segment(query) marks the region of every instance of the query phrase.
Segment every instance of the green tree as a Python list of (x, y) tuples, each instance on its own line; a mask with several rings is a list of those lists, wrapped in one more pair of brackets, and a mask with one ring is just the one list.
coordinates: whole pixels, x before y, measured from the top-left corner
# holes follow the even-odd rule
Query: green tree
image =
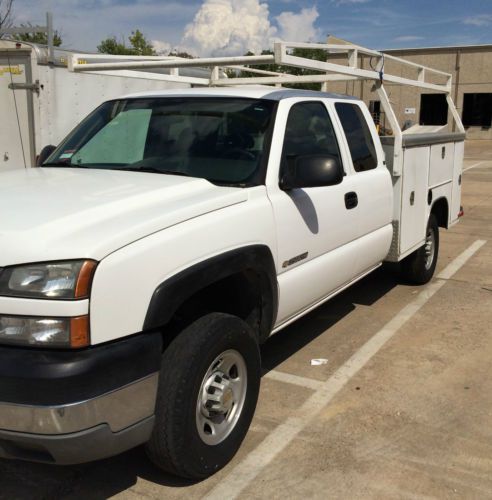
[[(287, 73), (295, 75), (309, 75), (320, 74), (324, 73), (297, 67), (290, 67), (273, 64), (261, 65), (249, 65), (248, 67), (256, 69), (260, 69), (274, 72)], [(327, 61), (327, 52), (321, 49), (293, 48), (292, 55), (299, 57), (322, 61)], [(321, 83), (300, 83), (298, 84), (285, 84), (284, 87), (311, 90), (321, 90)], [(261, 75), (257, 75), (247, 72), (241, 71), (238, 77), (246, 77), (263, 76)], [(261, 55), (273, 55), (273, 52), (269, 50), (263, 50)], [(246, 55), (253, 55), (252, 51), (245, 54)]]
[(101, 53), (116, 55), (133, 55), (134, 51), (123, 43), (117, 41), (116, 37), (111, 37), (102, 41), (97, 47), (98, 52)]
[[(21, 41), (34, 43), (38, 44), (47, 45), (48, 42), (46, 33), (26, 33), (24, 34), (15, 35), (14, 39)], [(62, 42), (61, 36), (57, 30), (55, 30), (53, 36), (53, 45), (57, 47), (61, 46)], [(25, 27), (28, 28), (29, 26)]]
[(131, 36), (129, 36), (129, 40), (131, 45), (133, 49), (137, 55), (149, 56), (156, 55), (156, 53), (151, 43), (147, 41), (144, 35), (137, 29), (136, 31), (132, 32)]
[(184, 51), (181, 51), (173, 50), (169, 52), (168, 56), (180, 57), (181, 58), (192, 59), (195, 57), (190, 54)]
[[(285, 67), (272, 63), (273, 64), (255, 65), (246, 65), (246, 67), (268, 71), (284, 73), (286, 72)], [(267, 76), (265, 75), (257, 75), (253, 73), (244, 71), (240, 71), (238, 76), (244, 78), (248, 77), (261, 76)], [(273, 55), (273, 51), (269, 50), (263, 50), (260, 55)], [(244, 56), (254, 56), (255, 54), (249, 50)]]
[[(327, 61), (327, 53), (325, 50), (321, 49), (294, 48), (291, 55), (295, 56), (314, 60), (323, 61)], [(321, 90), (321, 83), (306, 83), (302, 84), (293, 84), (289, 86), (292, 88), (311, 90)], [(292, 67), (290, 72), (296, 75), (310, 75), (314, 74), (317, 75), (325, 73), (323, 72), (319, 72), (302, 68)]]
[(132, 32), (128, 39), (131, 45), (127, 46), (124, 41), (121, 43), (117, 41), (116, 37), (109, 37), (102, 41), (97, 47), (98, 52), (101, 53), (116, 55), (131, 55), (150, 56), (157, 55), (152, 45), (138, 29)]

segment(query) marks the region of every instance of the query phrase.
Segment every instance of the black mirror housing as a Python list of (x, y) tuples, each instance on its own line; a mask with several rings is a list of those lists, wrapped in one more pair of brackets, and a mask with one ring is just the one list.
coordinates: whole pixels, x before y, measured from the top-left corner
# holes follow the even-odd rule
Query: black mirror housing
[(282, 190), (289, 190), (297, 188), (319, 187), (339, 184), (343, 181), (344, 173), (340, 160), (336, 157), (324, 155), (304, 155), (288, 161), (285, 170), (280, 182), (280, 186)]
[(55, 150), (57, 146), (51, 145), (46, 145), (41, 151), (36, 160), (36, 166), (38, 167), (42, 165)]

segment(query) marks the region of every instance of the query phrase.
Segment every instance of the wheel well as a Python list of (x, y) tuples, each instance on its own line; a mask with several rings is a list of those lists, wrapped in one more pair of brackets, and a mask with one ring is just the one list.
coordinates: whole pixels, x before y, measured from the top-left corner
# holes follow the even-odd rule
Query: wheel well
[(448, 203), (446, 198), (441, 198), (436, 200), (433, 205), (430, 213), (435, 215), (439, 227), (448, 228), (448, 222), (449, 210)]
[(219, 280), (203, 288), (184, 301), (176, 310), (165, 327), (164, 346), (165, 348), (180, 331), (199, 318), (211, 312), (220, 312), (229, 314), (239, 317), (247, 323), (262, 337), (261, 331), (264, 327), (263, 303), (265, 299), (262, 295), (261, 277), (252, 270), (243, 270)]
[(162, 330), (165, 345), (169, 343), (179, 331), (200, 317), (211, 312), (221, 312), (237, 316), (247, 322), (258, 335), (260, 342), (266, 340), (275, 321), (278, 304), (278, 288), (274, 260), (269, 248), (264, 245), (253, 245), (228, 251), (198, 263), (180, 272), (161, 283), (153, 293), (143, 325), (143, 331)]

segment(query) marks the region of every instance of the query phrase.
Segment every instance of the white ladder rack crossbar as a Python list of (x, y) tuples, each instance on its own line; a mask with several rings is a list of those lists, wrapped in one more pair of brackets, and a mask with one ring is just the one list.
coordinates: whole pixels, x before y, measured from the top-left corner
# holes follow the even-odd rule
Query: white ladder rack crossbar
[[(372, 80), (377, 81), (382, 79), (386, 82), (413, 86), (448, 94), (451, 90), (451, 74), (357, 45), (351, 44), (330, 44), (283, 42), (275, 42), (273, 55), (262, 55), (219, 57), (189, 59), (181, 58), (125, 56), (123, 62), (121, 56), (78, 54), (74, 54), (68, 64), (71, 71), (79, 72), (160, 69), (169, 68), (176, 69), (188, 67), (232, 67), (237, 70), (265, 75), (257, 78), (223, 77), (216, 72), (212, 72), (209, 82), (209, 86), (249, 85), (338, 81), (353, 80)], [(291, 55), (288, 50), (294, 48), (319, 49), (326, 50), (328, 54), (347, 54), (349, 64), (345, 65), (338, 62), (320, 61)], [(312, 75), (300, 75), (243, 67), (239, 65), (264, 65), (273, 64), (288, 67), (296, 67), (317, 72)], [(417, 78), (408, 78), (384, 72), (384, 64), (386, 60), (395, 62), (417, 71)], [(364, 55), (376, 59), (377, 69), (366, 69), (359, 67), (359, 55)], [(431, 74), (445, 78), (445, 83), (435, 83), (426, 81), (426, 77)], [(98, 59), (105, 59), (101, 62), (87, 62)], [(118, 62), (111, 62), (112, 57)]]
[[(275, 63), (275, 59), (273, 55), (226, 57), (198, 58), (193, 59), (179, 58), (174, 59), (164, 58), (158, 58), (154, 60), (119, 62), (109, 62), (93, 63), (79, 62), (80, 58), (84, 61), (92, 58), (92, 55), (84, 54), (79, 57), (79, 54), (74, 54), (69, 63), (69, 69), (76, 72), (80, 72), (113, 70), (130, 70), (168, 68), (195, 67), (206, 67), (210, 66), (217, 67), (242, 64), (270, 64)], [(105, 59), (109, 59), (111, 56), (106, 56)], [(119, 58), (119, 56), (112, 57)]]

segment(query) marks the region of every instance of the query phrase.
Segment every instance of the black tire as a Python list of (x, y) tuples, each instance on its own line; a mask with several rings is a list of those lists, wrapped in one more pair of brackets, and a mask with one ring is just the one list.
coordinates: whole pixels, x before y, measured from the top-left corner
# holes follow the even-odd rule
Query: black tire
[[(426, 232), (426, 243), (417, 250), (401, 261), (401, 270), (403, 278), (413, 284), (424, 284), (430, 281), (433, 276), (437, 262), (439, 250), (439, 230), (436, 218), (433, 214), (430, 214)], [(433, 248), (430, 258), (428, 251), (430, 241), (432, 241)]]
[[(215, 473), (227, 464), (238, 450), (248, 430), (255, 411), (259, 390), (261, 374), (260, 352), (257, 337), (249, 325), (237, 317), (221, 313), (211, 313), (197, 320), (181, 332), (173, 341), (163, 354), (156, 408), (156, 420), (152, 435), (146, 446), (147, 453), (152, 462), (162, 469), (177, 476), (193, 479), (203, 479)], [(202, 414), (198, 409), (203, 394), (209, 395), (212, 388), (203, 389), (204, 377), (218, 372), (212, 370), (212, 364), (217, 365), (216, 359), (226, 352), (238, 353), (245, 362), (241, 366), (246, 368), (246, 389), (242, 386), (242, 411), (236, 411), (238, 416), (235, 424), (226, 424), (232, 426), (229, 434), (216, 444), (208, 444), (200, 437), (198, 420)], [(236, 398), (232, 396), (234, 403), (230, 403), (232, 391), (227, 397), (227, 404), (236, 404)], [(207, 429), (200, 425), (202, 435)]]

